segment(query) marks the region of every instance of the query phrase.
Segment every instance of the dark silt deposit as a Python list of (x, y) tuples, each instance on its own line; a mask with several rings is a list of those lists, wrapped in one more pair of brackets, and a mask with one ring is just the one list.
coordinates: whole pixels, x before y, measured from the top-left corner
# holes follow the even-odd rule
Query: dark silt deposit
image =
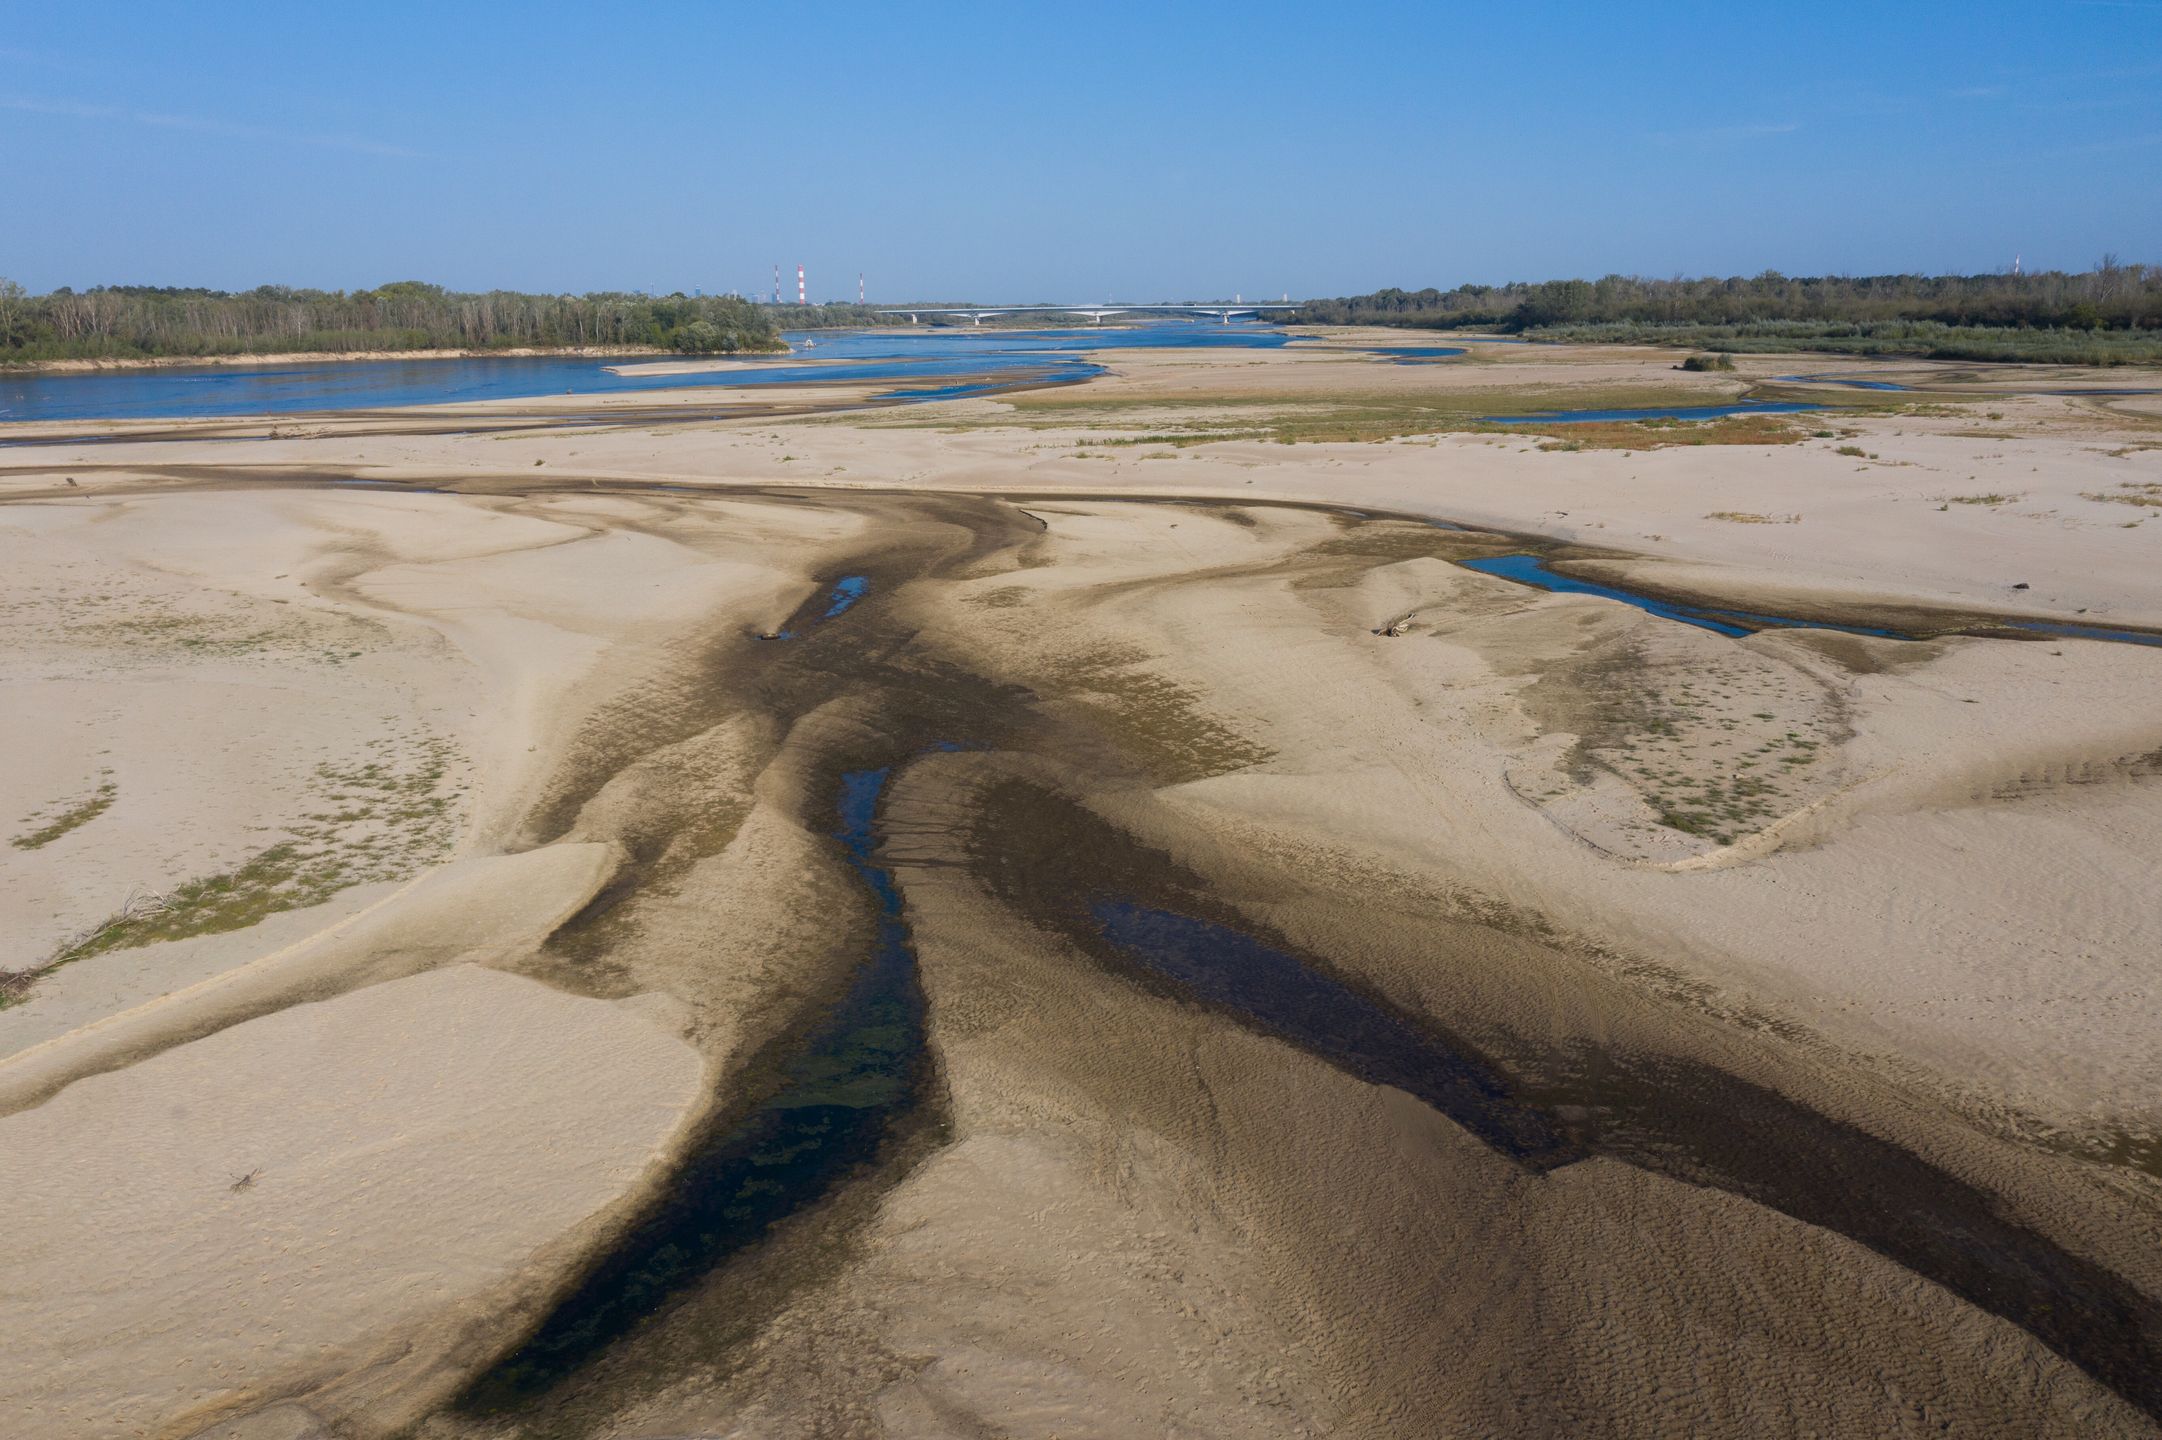
[(1105, 936), (1137, 965), (1179, 987), (1200, 1002), (1225, 1010), (1372, 1083), (1397, 1086), (1434, 1108), (1502, 1153), (1538, 1169), (1580, 1158), (1547, 1115), (1514, 1099), (1509, 1084), (1481, 1060), (1388, 1007), (1236, 929), (1168, 911), (1114, 899), (1099, 899), (1090, 907)]
[[(1450, 1033), (1448, 1017), (1409, 1012), (1329, 961), (1238, 923), (1201, 878), (1127, 837), (1071, 801), (1015, 783), (987, 796), (971, 853), (995, 892), (1096, 960), (1173, 1003), (1201, 1004), (1374, 1084), (1392, 1085), (1420, 1099), (1496, 1150), (1539, 1172), (1597, 1154), (1689, 1184), (1724, 1190), (1847, 1237), (2020, 1327), (2153, 1416), (2162, 1414), (2162, 1306), (2114, 1274), (2002, 1214), (1994, 1197), (1886, 1139), (1685, 1053), (1661, 1053), (1603, 1035), (1538, 1045), (1508, 1040), (1497, 1050), (1486, 1027), (1481, 1049)], [(1273, 902), (1298, 904), (1298, 886), (1285, 879)], [(1420, 968), (1447, 972), (1451, 958), (1437, 953)]]
[(912, 1105), (929, 1076), (924, 1047), (924, 1004), (892, 874), (876, 862), (875, 815), (891, 770), (848, 771), (841, 778), (836, 835), (854, 872), (877, 900), (876, 932), (870, 955), (830, 1014), (783, 1065), (780, 1087), (748, 1114), (701, 1143), (672, 1180), (665, 1198), (594, 1268), (523, 1345), (471, 1386), (460, 1404), (470, 1411), (498, 1410), (540, 1392), (659, 1311), (672, 1297), (875, 1160), (892, 1124)]

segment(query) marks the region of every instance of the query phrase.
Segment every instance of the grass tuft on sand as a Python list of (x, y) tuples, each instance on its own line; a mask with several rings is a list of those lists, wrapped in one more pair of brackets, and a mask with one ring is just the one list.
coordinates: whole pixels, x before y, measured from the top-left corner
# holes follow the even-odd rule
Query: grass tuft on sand
[(356, 885), (406, 879), (448, 854), (456, 835), (458, 792), (446, 784), (454, 751), (446, 741), (427, 739), (410, 744), (393, 758), (344, 767), (323, 765), (316, 772), (325, 809), (312, 812), (288, 828), (290, 837), (268, 847), (232, 869), (189, 880), (164, 893), (135, 893), (110, 915), (62, 944), (44, 964), (0, 978), (0, 1008), (22, 1001), (37, 980), (79, 959), (144, 945), (245, 929), (278, 912), (315, 906)]
[[(1802, 429), (1778, 416), (1738, 415), (1708, 420), (1653, 419), (1640, 421), (1568, 423), (1539, 445), (1545, 451), (1620, 450), (1645, 451), (1678, 446), (1730, 445), (1781, 445), (1798, 443), (1809, 437)], [(1536, 421), (1509, 427), (1517, 431), (1540, 431)]]
[(2122, 504), (2139, 507), (2162, 508), (2162, 482), (2121, 482), (2115, 492), (2082, 492), (2082, 497), (2091, 501)]
[(30, 815), (22, 822), (36, 827), (11, 839), (10, 844), (19, 850), (37, 850), (88, 824), (109, 809), (117, 798), (117, 785), (111, 780), (109, 771), (100, 771), (101, 781), (91, 795), (51, 816)]

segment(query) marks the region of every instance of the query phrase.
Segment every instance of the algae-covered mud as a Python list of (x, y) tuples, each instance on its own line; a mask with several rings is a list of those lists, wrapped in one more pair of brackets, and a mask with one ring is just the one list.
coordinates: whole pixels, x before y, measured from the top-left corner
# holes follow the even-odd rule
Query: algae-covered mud
[[(904, 410), (568, 425), (515, 434), (129, 439), (18, 449), (0, 467), (0, 621), (18, 762), (0, 780), (20, 840), (0, 850), (0, 1180), (12, 1202), (0, 1383), (10, 1434), (506, 1440), (522, 1436), (1775, 1434), (2154, 1435), (2162, 1425), (2162, 1214), (2153, 995), (2162, 916), (2145, 872), (2162, 835), (2162, 603), (2110, 498), (2035, 525), (1952, 495), (2023, 504), (1986, 456), (2025, 445), (2098, 495), (2142, 494), (2141, 422), (2079, 398), (2030, 399), (2018, 440), (1960, 438), (1976, 421), (1856, 409), (1782, 419), (1833, 434), (1710, 444), (1558, 451), (1477, 417), (1745, 404), (1634, 352), (1515, 346), (1382, 365), (1354, 334), (1325, 346), (1133, 354), (1054, 400), (941, 400)], [(1473, 428), (1348, 440), (1207, 439), (1266, 410), (1280, 419), (1458, 414)]]

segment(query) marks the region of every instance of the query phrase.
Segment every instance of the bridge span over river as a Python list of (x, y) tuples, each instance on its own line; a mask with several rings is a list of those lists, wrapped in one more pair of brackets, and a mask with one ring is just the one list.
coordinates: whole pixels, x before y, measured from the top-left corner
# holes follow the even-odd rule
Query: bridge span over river
[(883, 309), (881, 313), (909, 316), (911, 323), (921, 323), (922, 317), (966, 318), (979, 327), (985, 318), (1031, 314), (1083, 316), (1100, 325), (1106, 317), (1125, 314), (1150, 315), (1184, 315), (1197, 318), (1212, 317), (1227, 323), (1235, 318), (1300, 308), (1298, 302), (1258, 303), (1077, 304), (1025, 304), (951, 307), (907, 306)]

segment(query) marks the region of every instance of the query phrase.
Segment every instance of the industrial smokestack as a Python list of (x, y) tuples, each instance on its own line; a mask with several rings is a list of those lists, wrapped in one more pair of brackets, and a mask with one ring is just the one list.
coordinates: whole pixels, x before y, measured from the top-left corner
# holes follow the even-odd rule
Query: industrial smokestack
[(865, 290), (863, 273), (859, 271), (859, 307), (865, 303)]
[(772, 303), (777, 306), (781, 303), (781, 279), (780, 266), (776, 262), (773, 267), (773, 280)]
[(798, 302), (799, 306), (807, 305), (807, 292), (805, 278), (805, 270), (803, 265), (799, 264), (797, 268), (798, 276)]

